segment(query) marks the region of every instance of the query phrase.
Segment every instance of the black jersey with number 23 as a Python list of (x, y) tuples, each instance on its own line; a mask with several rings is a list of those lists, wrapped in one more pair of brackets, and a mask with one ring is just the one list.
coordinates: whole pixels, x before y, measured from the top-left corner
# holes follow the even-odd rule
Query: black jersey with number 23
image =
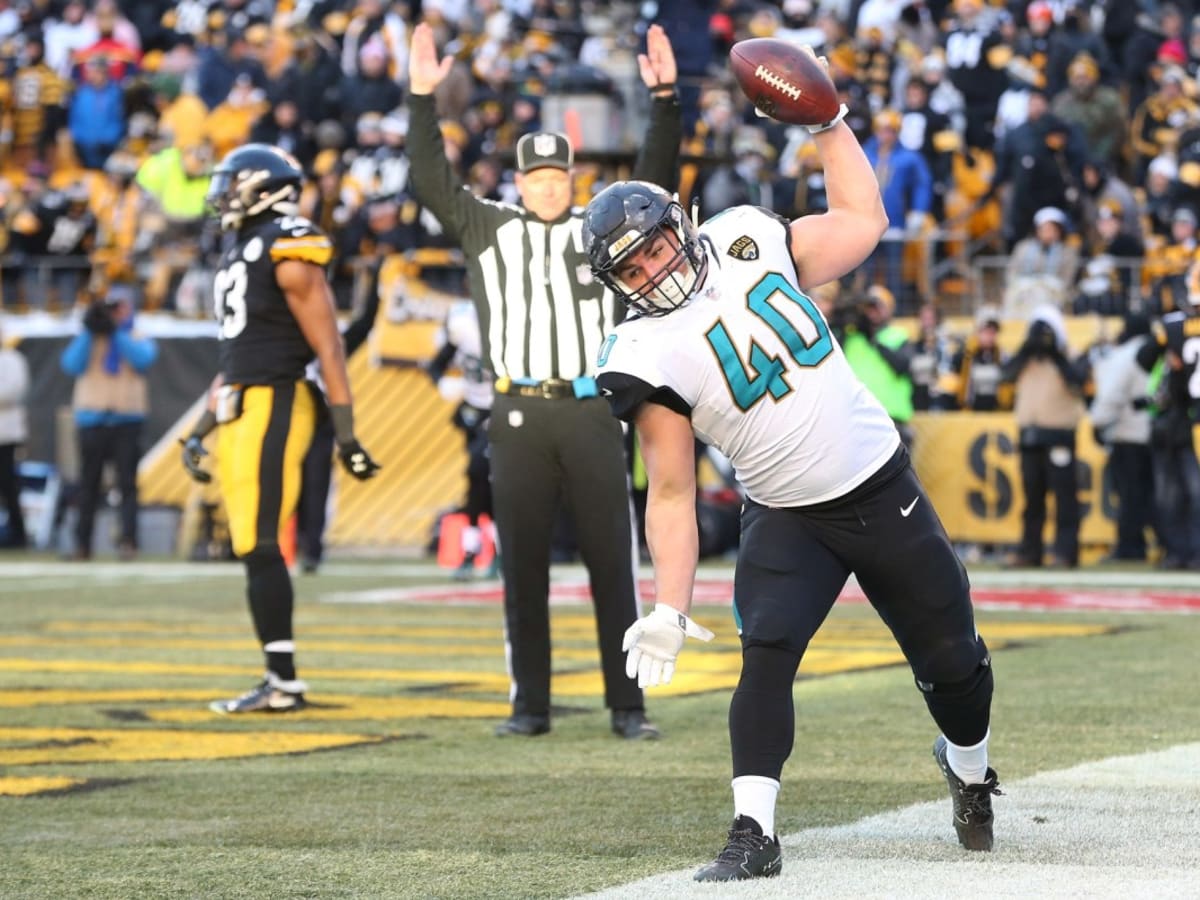
[(227, 384), (283, 384), (300, 380), (314, 355), (276, 280), (276, 265), (287, 260), (299, 260), (325, 267), (332, 258), (333, 248), (329, 238), (306, 218), (295, 216), (282, 216), (248, 224), (238, 232), (235, 244), (224, 253), (214, 281), (215, 315), (219, 326), (220, 348), (220, 369)]

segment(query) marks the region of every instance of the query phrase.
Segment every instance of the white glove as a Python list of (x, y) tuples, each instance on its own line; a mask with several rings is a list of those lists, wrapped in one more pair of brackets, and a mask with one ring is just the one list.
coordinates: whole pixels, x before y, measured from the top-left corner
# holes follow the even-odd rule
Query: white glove
[(666, 604), (659, 603), (652, 612), (633, 623), (625, 632), (622, 649), (627, 652), (626, 674), (631, 679), (636, 677), (640, 688), (670, 683), (675, 667), (675, 661), (687, 635), (707, 642), (714, 637), (712, 632), (696, 623), (680, 611)]

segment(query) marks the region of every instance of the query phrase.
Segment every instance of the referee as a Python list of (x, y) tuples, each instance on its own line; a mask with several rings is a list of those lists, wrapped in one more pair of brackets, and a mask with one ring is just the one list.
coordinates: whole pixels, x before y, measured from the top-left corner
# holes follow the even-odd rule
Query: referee
[[(590, 577), (612, 731), (626, 739), (659, 738), (660, 732), (646, 717), (642, 692), (625, 674), (621, 639), (639, 614), (634, 577), (634, 551), (622, 432), (592, 379), (601, 342), (615, 323), (617, 304), (611, 292), (593, 278), (581, 241), (582, 208), (571, 207), (573, 151), (565, 135), (543, 132), (522, 136), (515, 151), (520, 206), (483, 200), (469, 192), (446, 160), (432, 95), (454, 61), (438, 58), (432, 30), (424, 23), (414, 29), (409, 63), (411, 176), (415, 194), (463, 248), (488, 360), (497, 378), (489, 431), (494, 509), (504, 579), (507, 653), (512, 681), (512, 716), (496, 728), (497, 735), (537, 736), (550, 730), (549, 568), (552, 537), (559, 501), (565, 499), (573, 513), (577, 540)], [(668, 37), (659, 26), (649, 28), (646, 54), (638, 56), (640, 72), (653, 97), (651, 122), (633, 176), (674, 190), (682, 120), (675, 88), (676, 65)]]

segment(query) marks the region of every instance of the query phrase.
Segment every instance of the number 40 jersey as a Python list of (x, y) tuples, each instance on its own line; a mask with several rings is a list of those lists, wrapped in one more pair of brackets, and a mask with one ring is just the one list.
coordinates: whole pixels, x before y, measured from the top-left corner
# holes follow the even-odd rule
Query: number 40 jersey
[(235, 244), (224, 253), (214, 281), (215, 309), (220, 339), (220, 368), (226, 383), (246, 385), (284, 384), (302, 380), (306, 366), (314, 355), (297, 322), (276, 279), (276, 265), (287, 260), (298, 260), (324, 267), (332, 260), (333, 248), (329, 238), (307, 219), (295, 216), (282, 216), (249, 223), (237, 232)]
[(754, 501), (774, 507), (802, 506), (836, 499), (862, 483), (893, 455), (901, 442), (892, 420), (851, 370), (823, 315), (798, 286), (786, 222), (756, 207), (742, 206), (721, 213), (701, 226), (701, 241), (709, 258), (705, 282), (687, 305), (660, 317), (637, 317), (625, 320), (608, 337), (599, 354), (598, 384), (619, 418), (630, 419), (641, 402), (657, 402), (689, 417), (696, 437), (718, 448), (732, 462), (739, 482)]

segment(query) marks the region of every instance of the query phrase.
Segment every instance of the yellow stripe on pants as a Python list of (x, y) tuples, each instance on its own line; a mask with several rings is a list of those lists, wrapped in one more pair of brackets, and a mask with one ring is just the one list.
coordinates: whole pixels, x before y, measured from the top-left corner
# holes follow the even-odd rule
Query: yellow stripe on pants
[[(315, 425), (315, 404), (311, 389), (305, 382), (296, 382), (290, 411), (286, 417), (277, 415), (272, 422), (272, 412), (279, 389), (269, 386), (249, 386), (244, 389), (242, 416), (219, 427), (217, 439), (217, 469), (228, 518), (233, 552), (243, 557), (261, 543), (277, 543), (279, 530), (295, 511), (300, 493), (303, 461), (310, 445)], [(271, 490), (263, 491), (271, 476), (263, 477), (264, 449), (269, 440), (273, 444), (283, 443), (282, 459), (266, 459), (267, 472), (272, 465), (281, 467), (282, 473), (274, 533), (259, 534), (260, 509), (264, 502), (272, 503)], [(277, 432), (286, 428), (286, 438)]]

